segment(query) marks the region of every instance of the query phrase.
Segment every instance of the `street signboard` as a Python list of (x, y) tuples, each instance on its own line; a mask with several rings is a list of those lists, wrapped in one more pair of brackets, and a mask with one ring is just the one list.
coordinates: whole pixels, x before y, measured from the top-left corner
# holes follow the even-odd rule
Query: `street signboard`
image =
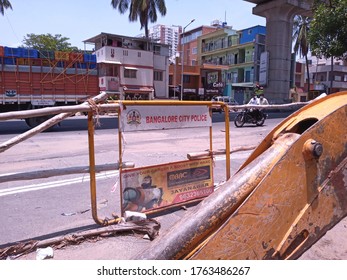
[(212, 120), (210, 115), (208, 106), (145, 106), (127, 105), (126, 108), (121, 111), (120, 118), (120, 129), (122, 132), (129, 131), (164, 129), (189, 128), (190, 127), (208, 127), (212, 125)]
[(259, 84), (262, 86), (266, 86), (268, 82), (268, 76), (269, 58), (269, 52), (263, 52), (262, 54), (261, 52), (260, 61), (259, 78)]

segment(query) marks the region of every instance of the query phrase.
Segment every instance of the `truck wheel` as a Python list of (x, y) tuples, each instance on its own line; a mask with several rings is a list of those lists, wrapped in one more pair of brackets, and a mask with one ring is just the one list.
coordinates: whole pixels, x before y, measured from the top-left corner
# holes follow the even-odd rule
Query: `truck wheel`
[[(25, 121), (28, 126), (32, 128), (36, 127), (41, 124), (53, 116), (41, 116), (39, 117), (26, 118)], [(45, 130), (48, 131), (52, 130), (54, 126), (53, 126), (49, 128)]]

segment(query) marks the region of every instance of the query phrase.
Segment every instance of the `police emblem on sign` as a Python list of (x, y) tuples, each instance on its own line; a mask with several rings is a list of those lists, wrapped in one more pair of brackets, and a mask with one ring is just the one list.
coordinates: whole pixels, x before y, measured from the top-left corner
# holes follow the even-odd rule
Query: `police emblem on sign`
[(141, 124), (141, 115), (139, 111), (137, 110), (131, 109), (133, 110), (130, 110), (127, 114), (126, 118), (127, 122), (127, 124), (132, 125), (137, 125)]

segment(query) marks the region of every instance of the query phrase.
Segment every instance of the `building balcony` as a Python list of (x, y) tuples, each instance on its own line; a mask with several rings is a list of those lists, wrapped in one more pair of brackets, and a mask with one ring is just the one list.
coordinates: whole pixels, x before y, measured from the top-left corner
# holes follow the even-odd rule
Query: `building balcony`
[[(339, 81), (333, 81), (333, 88), (337, 88), (346, 90), (347, 88), (347, 82)], [(330, 84), (330, 83), (331, 82), (327, 83)]]
[[(325, 88), (329, 88), (331, 84), (331, 82), (327, 80), (316, 82), (311, 79), (311, 84), (313, 85), (313, 89), (316, 90), (324, 90)], [(336, 89), (347, 90), (347, 81), (333, 81), (332, 87)]]
[(96, 51), (96, 55), (97, 63), (116, 64), (120, 65), (123, 64), (127, 64), (147, 66), (153, 66), (153, 57), (154, 55), (152, 51), (146, 51), (138, 49), (132, 48), (117, 47), (109, 46), (104, 46)]
[[(310, 73), (331, 72), (331, 65), (311, 65), (309, 71), (310, 69)], [(341, 65), (333, 65), (333, 72), (340, 72), (347, 73), (347, 66)]]
[(220, 64), (206, 63), (206, 62), (202, 64), (202, 69), (210, 69), (223, 70), (227, 70), (229, 69), (229, 65), (225, 64), (226, 65)]

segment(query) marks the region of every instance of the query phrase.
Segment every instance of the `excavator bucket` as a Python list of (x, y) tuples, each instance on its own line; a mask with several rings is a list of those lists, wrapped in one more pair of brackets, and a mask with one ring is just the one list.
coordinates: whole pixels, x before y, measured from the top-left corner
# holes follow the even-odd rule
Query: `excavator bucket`
[(252, 259), (296, 259), (343, 218), (347, 216), (347, 92), (340, 92), (314, 101), (299, 110), (283, 121), (269, 133), (240, 168), (237, 173), (217, 190), (195, 207), (188, 210), (185, 216), (165, 234), (161, 235), (152, 242), (150, 248), (135, 259), (237, 259), (241, 260)]

